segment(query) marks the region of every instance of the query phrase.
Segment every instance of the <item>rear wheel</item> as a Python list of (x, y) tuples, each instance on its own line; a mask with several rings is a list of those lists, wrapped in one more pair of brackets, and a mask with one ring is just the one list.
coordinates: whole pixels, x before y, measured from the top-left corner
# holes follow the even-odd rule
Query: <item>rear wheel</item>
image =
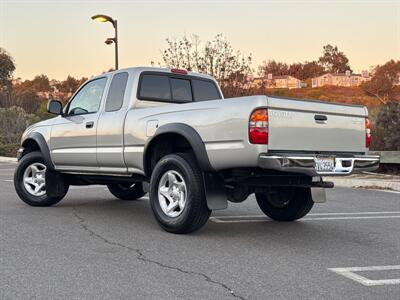
[(202, 174), (194, 157), (189, 154), (170, 154), (160, 159), (153, 171), (150, 182), (150, 201), (153, 212), (157, 221), (162, 228), (169, 232), (176, 233), (188, 233), (200, 229), (207, 221), (211, 212), (207, 206), (204, 189)]
[(136, 200), (142, 197), (146, 194), (143, 189), (143, 184), (140, 182), (136, 183), (120, 184), (115, 184), (109, 185), (107, 186), (110, 192), (116, 197), (122, 200)]
[(41, 152), (36, 151), (27, 154), (21, 159), (14, 173), (14, 187), (19, 197), (26, 203), (32, 206), (51, 206), (61, 201), (68, 191), (69, 186), (66, 184), (62, 185), (63, 189), (59, 195), (55, 197), (48, 196), (46, 192), (46, 177), (47, 167)]
[(311, 209), (314, 203), (312, 199), (310, 188), (302, 188), (280, 187), (278, 188), (271, 188), (268, 192), (255, 194), (257, 202), (261, 210), (270, 218), (279, 221), (293, 221), (304, 217)]

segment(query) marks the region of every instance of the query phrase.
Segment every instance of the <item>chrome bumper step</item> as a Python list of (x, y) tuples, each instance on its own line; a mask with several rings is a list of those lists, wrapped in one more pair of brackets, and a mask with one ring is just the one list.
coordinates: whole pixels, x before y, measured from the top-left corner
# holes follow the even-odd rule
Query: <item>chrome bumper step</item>
[(308, 154), (304, 155), (282, 155), (270, 154), (264, 153), (266, 154), (260, 154), (258, 162), (259, 167), (266, 169), (278, 170), (279, 171), (301, 173), (312, 176), (316, 176), (348, 175), (365, 171), (371, 171), (375, 170), (379, 167), (380, 157), (373, 155), (361, 155), (347, 156), (335, 155), (335, 166), (333, 171), (325, 172), (320, 172), (315, 169), (315, 159), (318, 155), (312, 155)]

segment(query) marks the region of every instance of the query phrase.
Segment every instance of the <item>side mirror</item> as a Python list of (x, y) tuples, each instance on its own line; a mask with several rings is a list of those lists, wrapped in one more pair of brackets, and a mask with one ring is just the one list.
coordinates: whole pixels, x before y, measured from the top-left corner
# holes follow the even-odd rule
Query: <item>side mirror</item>
[(47, 111), (52, 114), (61, 115), (62, 113), (62, 105), (60, 101), (56, 100), (49, 100), (47, 106)]

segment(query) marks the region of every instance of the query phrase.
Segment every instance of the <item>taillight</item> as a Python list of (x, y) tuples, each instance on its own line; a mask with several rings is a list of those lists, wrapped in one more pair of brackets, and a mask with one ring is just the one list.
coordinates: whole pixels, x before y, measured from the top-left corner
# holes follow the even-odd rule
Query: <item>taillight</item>
[(369, 119), (367, 117), (365, 120), (365, 144), (366, 148), (368, 148), (370, 147), (372, 138), (371, 133), (371, 123)]
[(251, 114), (249, 122), (249, 139), (250, 143), (255, 144), (268, 144), (268, 114), (267, 109), (257, 109)]

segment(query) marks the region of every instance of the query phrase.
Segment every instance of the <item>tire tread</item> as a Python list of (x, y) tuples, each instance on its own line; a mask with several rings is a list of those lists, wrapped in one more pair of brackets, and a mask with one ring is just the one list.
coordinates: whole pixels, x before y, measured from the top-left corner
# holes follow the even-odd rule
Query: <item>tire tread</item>
[[(153, 171), (150, 184), (150, 200), (155, 217), (157, 221), (163, 229), (169, 232), (181, 234), (184, 233), (189, 233), (200, 229), (207, 221), (211, 213), (207, 206), (204, 189), (202, 173), (193, 155), (189, 153), (176, 153), (174, 154), (170, 154), (164, 157), (158, 162)], [(188, 174), (189, 179), (185, 178), (186, 181), (190, 180), (193, 188), (191, 192), (193, 198), (189, 204), (190, 208), (186, 207), (189, 211), (185, 218), (181, 223), (172, 225), (164, 221), (162, 216), (159, 216), (156, 208), (158, 200), (157, 192), (159, 176), (161, 176), (163, 171), (163, 164), (167, 161), (168, 164), (175, 164), (182, 166)], [(189, 184), (187, 181), (187, 187)]]
[(67, 193), (69, 186), (65, 184), (65, 190), (62, 196), (51, 197), (46, 194), (40, 197), (36, 197), (28, 193), (23, 186), (21, 180), (26, 167), (30, 164), (34, 162), (40, 162), (45, 164), (45, 159), (40, 151), (33, 151), (23, 156), (19, 162), (15, 170), (14, 175), (14, 186), (17, 193), (21, 200), (31, 206), (41, 207), (45, 207), (54, 205), (61, 201)]
[(312, 208), (314, 204), (313, 200), (312, 200), (310, 188), (295, 188), (294, 195), (287, 206), (283, 208), (277, 208), (270, 204), (268, 198), (267, 194), (263, 193), (256, 193), (256, 199), (259, 206), (263, 213), (269, 217), (275, 220), (280, 221), (292, 221), (303, 218)]

